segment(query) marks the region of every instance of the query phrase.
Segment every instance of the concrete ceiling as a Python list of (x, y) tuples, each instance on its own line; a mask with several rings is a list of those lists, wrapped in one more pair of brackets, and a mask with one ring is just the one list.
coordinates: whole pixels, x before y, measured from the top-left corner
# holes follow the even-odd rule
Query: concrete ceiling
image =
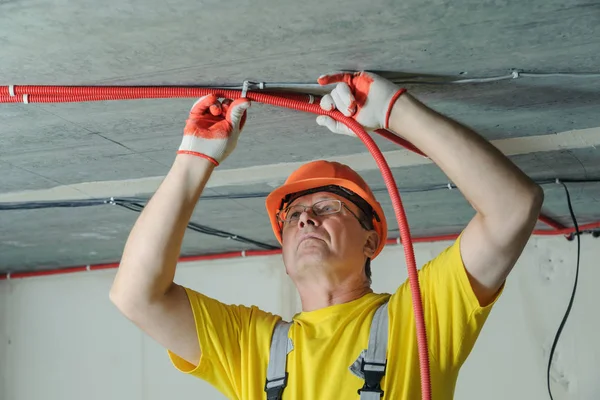
[[(488, 2), (472, 1), (306, 1), (302, 2), (244, 1), (134, 1), (0, 0), (0, 84), (93, 85), (237, 85), (246, 79), (270, 82), (314, 82), (320, 74), (339, 69), (377, 71), (398, 80), (405, 73), (434, 79), (456, 79), (507, 75), (514, 69), (535, 72), (600, 72), (600, 3), (550, 0)], [(56, 104), (0, 104), (0, 202), (23, 202), (135, 196), (143, 204), (172, 163), (192, 99)], [(534, 179), (600, 180), (600, 122), (600, 77), (562, 76), (531, 77), (477, 84), (407, 84), (408, 89), (428, 105), (471, 126), (488, 139), (506, 145), (511, 158)], [(334, 135), (314, 124), (314, 116), (256, 104), (251, 110), (246, 128), (235, 153), (220, 167), (192, 218), (197, 223), (277, 247), (263, 206), (266, 193), (283, 180), (293, 164), (320, 158), (343, 159), (360, 169), (376, 191), (390, 220), (394, 215), (379, 172), (361, 158), (366, 149), (358, 139)], [(117, 261), (138, 213), (108, 204), (89, 207), (0, 210), (0, 272), (23, 271)], [(474, 213), (458, 190), (430, 189), (449, 182), (436, 165), (426, 164), (379, 137), (377, 143), (394, 157), (394, 170), (414, 236), (460, 232)], [(581, 223), (600, 220), (600, 183), (570, 183), (574, 210)], [(250, 244), (188, 231), (182, 254), (202, 254), (259, 248)], [(543, 212), (568, 226), (572, 225), (562, 186), (545, 183), (546, 199)], [(397, 225), (391, 222), (390, 236), (397, 236)]]

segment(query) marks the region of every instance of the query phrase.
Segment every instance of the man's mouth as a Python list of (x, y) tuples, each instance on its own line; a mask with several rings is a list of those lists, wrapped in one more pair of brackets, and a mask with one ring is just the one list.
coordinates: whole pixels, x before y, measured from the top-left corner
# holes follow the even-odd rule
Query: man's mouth
[(301, 243), (307, 240), (321, 240), (321, 241), (323, 240), (315, 235), (308, 235), (303, 237), (302, 237), (299, 243)]

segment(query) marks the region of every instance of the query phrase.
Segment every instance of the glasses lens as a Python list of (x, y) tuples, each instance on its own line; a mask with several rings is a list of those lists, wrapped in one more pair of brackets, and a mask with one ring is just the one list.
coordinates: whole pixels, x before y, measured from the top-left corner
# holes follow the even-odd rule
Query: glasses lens
[(323, 200), (318, 202), (313, 205), (313, 209), (317, 215), (326, 215), (336, 213), (340, 211), (341, 207), (341, 202), (338, 200), (328, 199), (330, 200)]
[(297, 220), (305, 209), (304, 207), (299, 205), (294, 205), (296, 206), (291, 206), (283, 210), (282, 211), (280, 215), (281, 219), (286, 222), (291, 222), (289, 221)]

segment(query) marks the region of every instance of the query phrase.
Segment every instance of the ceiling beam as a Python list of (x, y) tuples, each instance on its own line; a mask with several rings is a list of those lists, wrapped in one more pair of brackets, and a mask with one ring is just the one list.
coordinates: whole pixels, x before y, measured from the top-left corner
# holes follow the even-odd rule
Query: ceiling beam
[[(4, 193), (0, 195), (0, 202), (43, 201), (71, 200), (107, 197), (129, 197), (143, 194), (154, 193), (164, 178), (164, 175), (144, 178), (108, 181), (87, 182), (60, 186), (48, 189)], [(533, 153), (585, 148), (600, 146), (600, 127), (568, 131), (561, 133), (494, 140), (490, 142), (506, 155), (511, 156)], [(246, 185), (256, 183), (266, 183), (275, 186), (281, 184), (289, 175), (307, 161), (297, 162), (270, 164), (234, 169), (216, 169), (207, 184), (207, 188), (234, 185)], [(404, 149), (383, 152), (390, 167), (394, 168), (430, 164), (431, 160)], [(330, 159), (346, 164), (359, 171), (375, 170), (377, 166), (369, 152), (334, 157)]]

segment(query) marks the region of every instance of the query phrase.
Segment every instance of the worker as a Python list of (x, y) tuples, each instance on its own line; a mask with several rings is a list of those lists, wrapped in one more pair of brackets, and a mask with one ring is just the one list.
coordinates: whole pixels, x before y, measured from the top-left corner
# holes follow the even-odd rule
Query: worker
[[(266, 207), (275, 236), (281, 244), (284, 269), (297, 288), (303, 309), (284, 326), (281, 317), (252, 306), (230, 305), (173, 282), (184, 233), (195, 206), (213, 171), (233, 152), (244, 127), (249, 99), (219, 100), (212, 94), (194, 103), (185, 127), (183, 139), (170, 171), (137, 220), (126, 243), (120, 265), (109, 298), (124, 315), (168, 350), (171, 361), (179, 371), (206, 380), (230, 399), (358, 399), (374, 392), (377, 399), (421, 399), (421, 387), (415, 320), (408, 281), (401, 284), (393, 294), (374, 293), (371, 287), (371, 263), (386, 245), (387, 219), (368, 185), (355, 171), (343, 164), (321, 160), (304, 164), (266, 198)], [(319, 77), (320, 85), (337, 84), (320, 100), (323, 110), (337, 110), (361, 124), (368, 133), (384, 127), (412, 143), (441, 168), (476, 210), (473, 218), (452, 243), (418, 270), (427, 332), (432, 398), (438, 400), (453, 399), (458, 372), (470, 353), (491, 310), (503, 290), (506, 278), (521, 254), (534, 228), (543, 200), (542, 190), (496, 148), (469, 128), (430, 109), (406, 91), (378, 75), (362, 71), (357, 73), (335, 73)], [(384, 368), (375, 384), (366, 382), (365, 358), (375, 313), (385, 305), (387, 309), (381, 313), (388, 325)], [(274, 381), (268, 378), (276, 327), (287, 326), (283, 387), (267, 390)], [(338, 134), (354, 134), (345, 126), (326, 116), (317, 116), (317, 123)]]

